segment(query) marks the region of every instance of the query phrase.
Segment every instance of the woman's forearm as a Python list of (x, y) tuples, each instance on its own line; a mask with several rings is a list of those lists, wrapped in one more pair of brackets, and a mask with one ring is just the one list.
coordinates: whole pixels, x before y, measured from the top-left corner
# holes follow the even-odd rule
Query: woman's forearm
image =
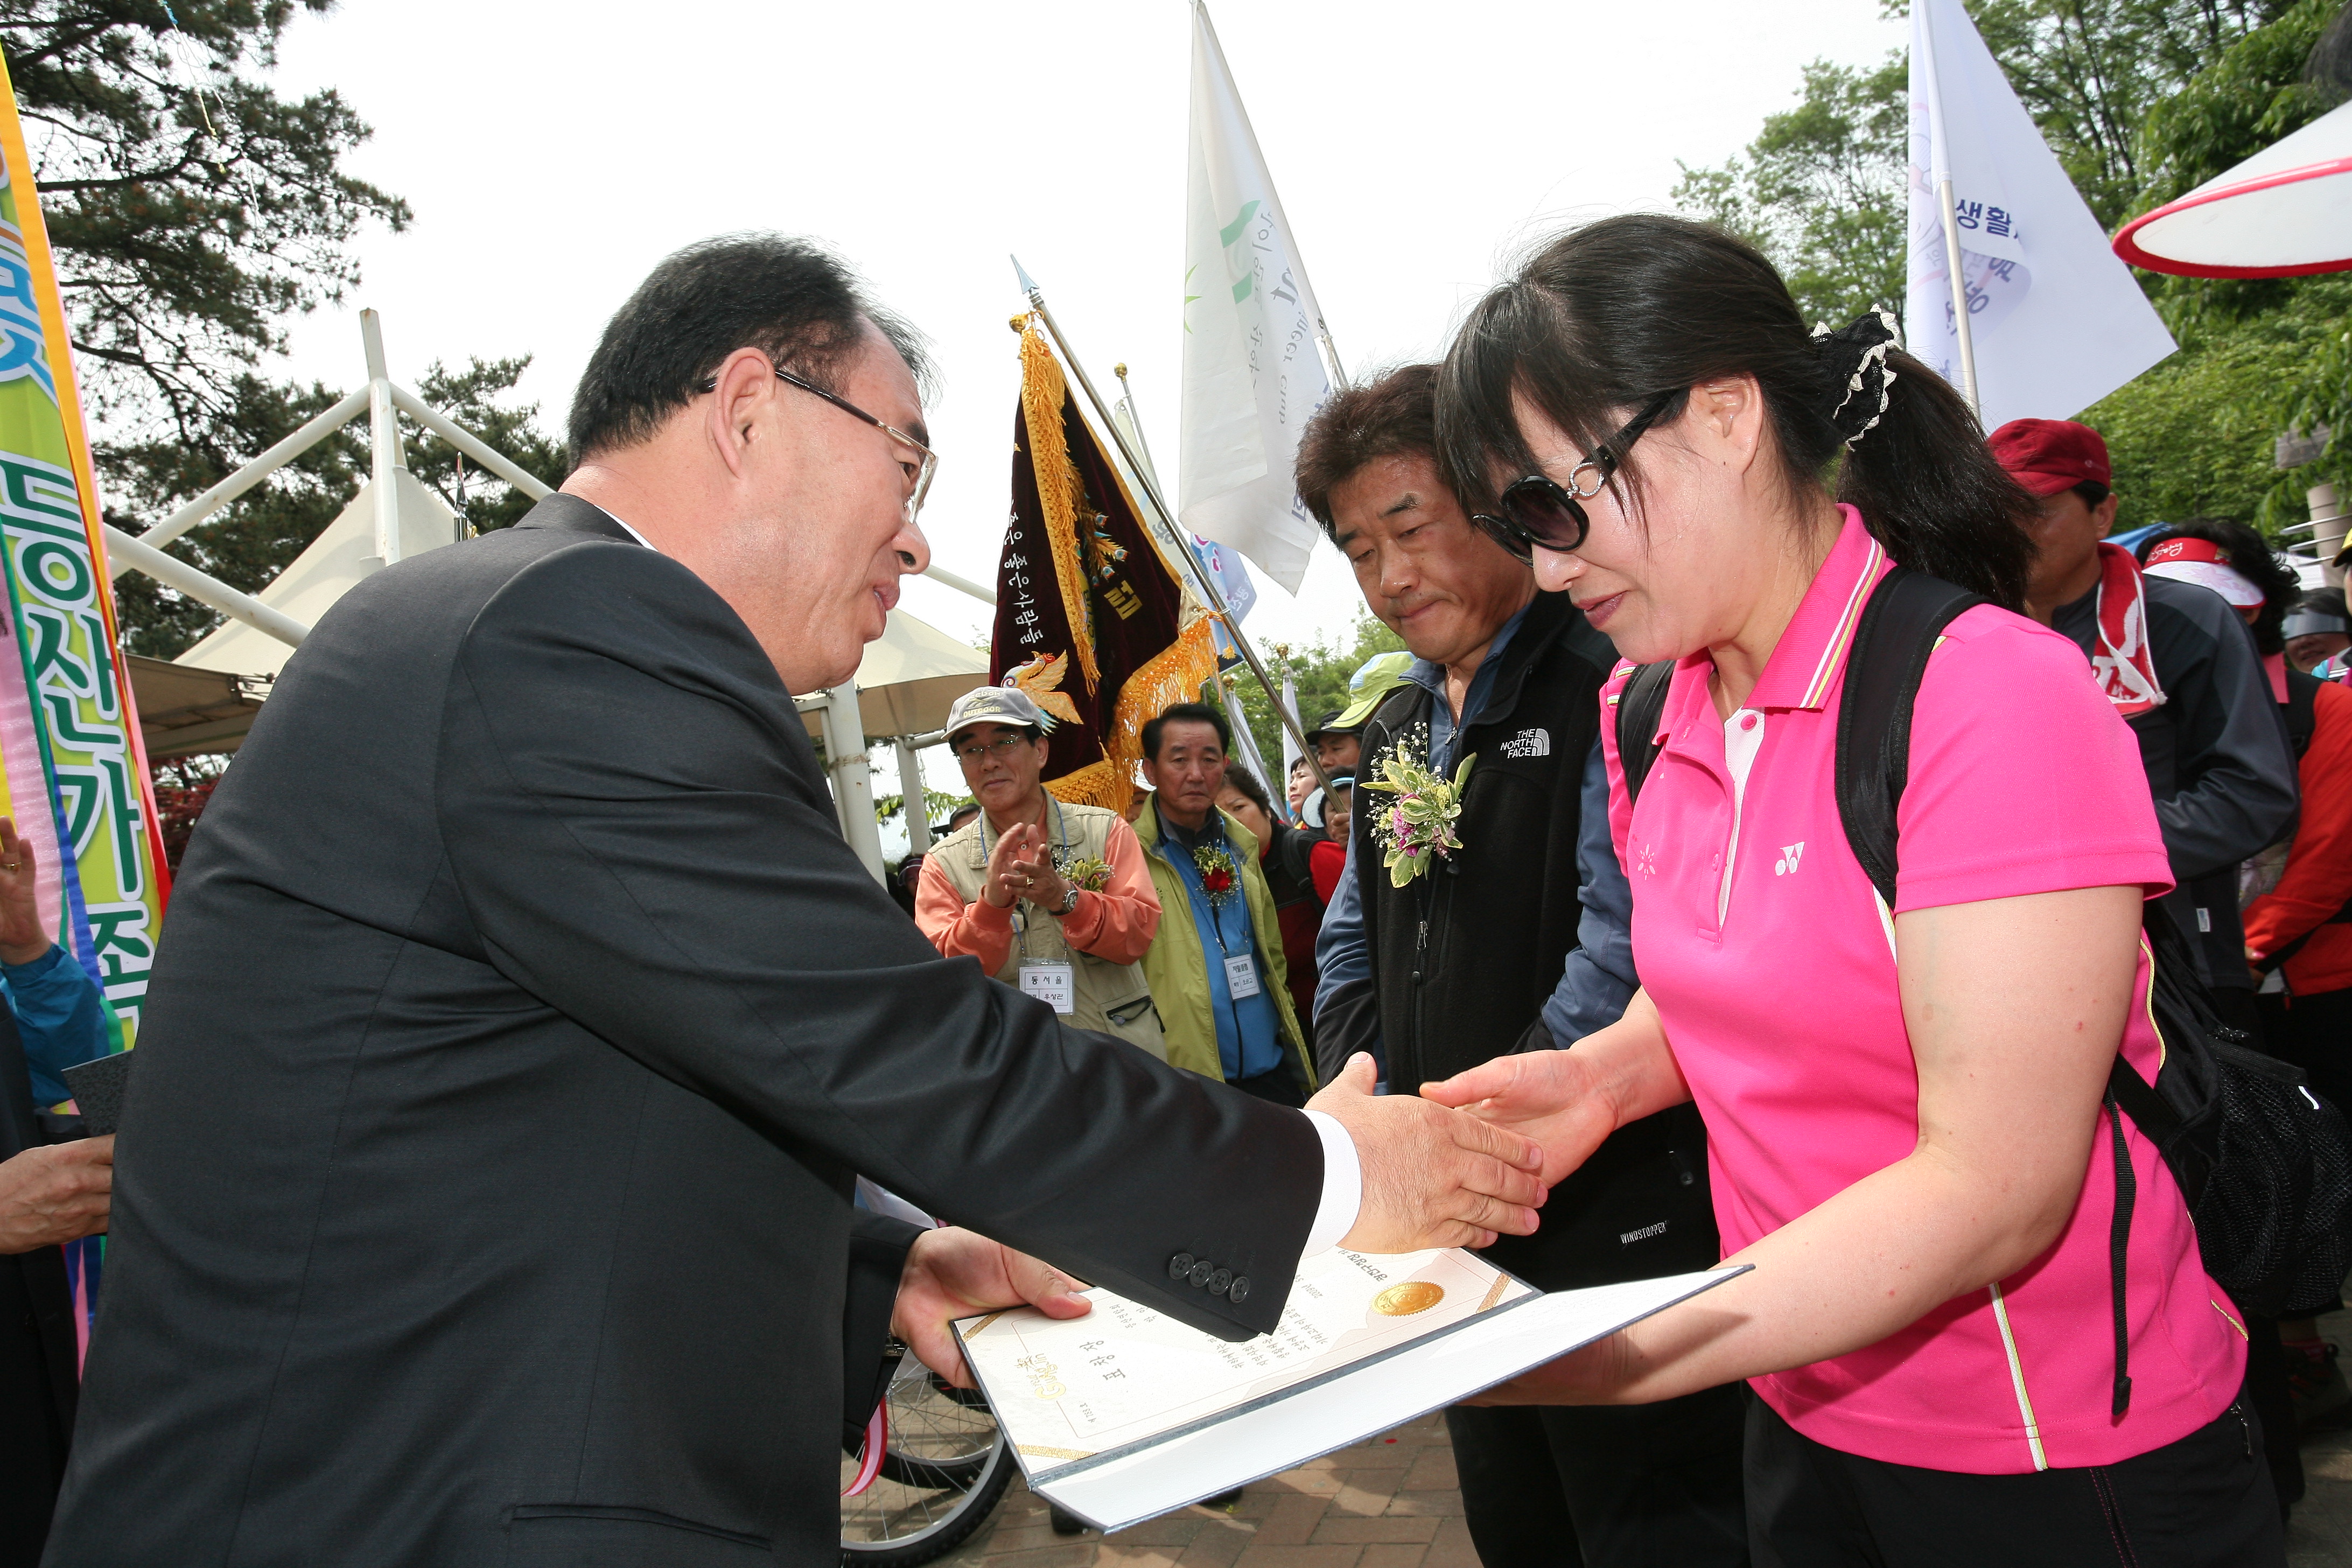
[(1752, 1265), (1750, 1272), (1492, 1393), (1490, 1402), (1538, 1404), (1647, 1403), (1831, 1358), (1878, 1342), (1945, 1303), (2016, 1272), (2053, 1242), (2064, 1221), (2050, 1222), (2048, 1204), (1987, 1202), (1998, 1184), (1926, 1146), (1725, 1260)]

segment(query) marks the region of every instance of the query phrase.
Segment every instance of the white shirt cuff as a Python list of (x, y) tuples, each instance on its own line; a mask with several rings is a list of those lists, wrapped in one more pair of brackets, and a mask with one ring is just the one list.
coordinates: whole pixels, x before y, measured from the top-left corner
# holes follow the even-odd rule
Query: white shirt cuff
[(1337, 1245), (1356, 1225), (1361, 1204), (1361, 1170), (1356, 1148), (1346, 1128), (1329, 1114), (1310, 1110), (1304, 1111), (1321, 1139), (1324, 1155), (1324, 1181), (1319, 1205), (1301, 1257), (1317, 1255)]

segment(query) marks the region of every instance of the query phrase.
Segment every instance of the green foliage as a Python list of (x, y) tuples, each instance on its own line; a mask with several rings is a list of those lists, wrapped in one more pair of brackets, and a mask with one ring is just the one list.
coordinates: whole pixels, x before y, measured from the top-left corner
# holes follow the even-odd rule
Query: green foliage
[[(939, 790), (924, 785), (921, 791), (927, 821), (936, 824), (942, 823), (958, 808), (973, 804), (971, 795)], [(875, 797), (874, 808), (877, 824), (887, 824), (901, 816), (905, 807), (905, 797), (902, 793)]]
[(1684, 170), (1672, 195), (1678, 207), (1749, 239), (1779, 266), (1807, 320), (1842, 326), (1873, 306), (1902, 315), (1905, 296), (1906, 168), (1907, 154), (1907, 64), (1899, 51), (1867, 71), (1820, 59), (1805, 67), (1799, 107), (1767, 118), (1761, 132), (1742, 156), (1718, 167)]
[[(143, 527), (132, 515), (154, 516), (203, 491), (341, 398), (337, 389), (272, 383), (250, 373), (233, 377), (223, 389), (222, 406), (190, 442), (163, 435), (110, 447), (100, 451), (111, 522), (134, 534)], [(370, 458), (364, 417), (318, 446), (165, 548), (236, 588), (253, 593), (268, 584), (340, 513), (369, 475)], [(503, 401), (530, 362), (517, 358), (470, 363), (455, 373), (436, 363), (416, 385), (421, 397), (546, 482), (558, 482), (567, 467), (563, 448), (535, 426), (536, 406)], [(409, 470), (448, 501), (475, 532), (508, 525), (528, 510), (530, 500), (403, 416), (401, 423)], [(219, 614), (134, 571), (114, 582), (126, 651), (166, 658), (177, 656), (221, 622)]]
[[(1969, 8), (1989, 47), (2091, 209), (2108, 228), (2183, 194), (2323, 113), (2327, 100), (2303, 81), (2305, 59), (2343, 0), (1969, 0)], [(2203, 280), (2142, 273), (2140, 280), (2180, 342), (2180, 352), (2078, 416), (2107, 437), (2125, 527), (2194, 515), (2238, 515), (2273, 532), (2307, 517), (2306, 488), (2352, 477), (2340, 437), (2313, 464), (2283, 474), (2274, 468), (2275, 440), (2284, 430), (2352, 432), (2352, 337), (2346, 329), (2352, 279)], [(1718, 168), (1685, 169), (1676, 203), (1755, 240), (1781, 268), (1807, 317), (1841, 322), (1874, 299), (1900, 304), (1905, 265), (1907, 63), (1899, 52), (1868, 72), (1819, 61), (1804, 69), (1798, 108), (1769, 117), (1744, 155)], [(1906, 15), (1904, 0), (1888, 0), (1887, 15)]]
[(411, 213), (405, 202), (341, 172), (341, 159), (372, 133), (332, 89), (289, 102), (254, 75), (274, 67), (276, 43), (299, 11), (325, 14), (331, 0), (176, 0), (178, 36), (159, 0), (0, 0), (0, 38), (37, 164), (42, 204), (92, 414), (194, 440), (252, 413), (237, 374), (284, 345), (284, 318), (340, 299), (359, 276), (347, 247), (366, 222), (404, 228)]
[[(2206, 72), (2229, 47), (2291, 8), (2287, 0), (1973, 0), (1968, 6), (1985, 42), (2093, 213), (2110, 230), (2144, 205), (2148, 179), (2138, 134), (2151, 112)], [(1907, 15), (1907, 5), (1891, 2), (1889, 15)]]
[[(1348, 705), (1349, 679), (1365, 660), (1405, 647), (1402, 638), (1361, 608), (1349, 632), (1307, 647), (1291, 647), (1286, 655), (1262, 644), (1258, 651), (1277, 684), (1288, 674), (1294, 683), (1302, 727), (1312, 727), (1323, 714)], [(1245, 667), (1239, 667), (1229, 676), (1254, 739), (1270, 771), (1280, 773), (1283, 752), (1282, 731), (1273, 705)], [(1277, 801), (1284, 795), (1286, 780), (1279, 776), (1263, 781)]]

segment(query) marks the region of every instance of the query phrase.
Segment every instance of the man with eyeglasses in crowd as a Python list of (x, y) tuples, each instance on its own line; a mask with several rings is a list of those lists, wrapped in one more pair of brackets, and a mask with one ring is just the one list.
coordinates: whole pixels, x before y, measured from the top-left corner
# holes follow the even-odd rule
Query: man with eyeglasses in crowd
[(945, 723), (948, 741), (982, 812), (927, 854), (916, 899), (915, 921), (944, 957), (969, 954), (998, 980), (1047, 1001), (1076, 1027), (1112, 1034), (1165, 1061), (1167, 1046), (1139, 962), (1150, 948), (1161, 921), (1161, 907), (1135, 831), (1113, 810), (1054, 798), (1040, 781), (1050, 754), (1050, 719), (1019, 689), (991, 685), (968, 692), (955, 702)]

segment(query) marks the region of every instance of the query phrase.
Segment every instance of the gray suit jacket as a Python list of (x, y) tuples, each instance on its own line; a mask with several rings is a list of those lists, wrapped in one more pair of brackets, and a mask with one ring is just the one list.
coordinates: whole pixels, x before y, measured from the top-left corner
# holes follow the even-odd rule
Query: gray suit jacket
[[(1306, 1120), (1057, 1024), (1051, 1010), (935, 952), (848, 852), (792, 700), (745, 626), (702, 582), (575, 498), (552, 497), (518, 526), (382, 571), (338, 604), (295, 658), (205, 815), (171, 906), (121, 1132), (110, 1261), (49, 1563), (54, 1565), (834, 1563), (851, 1244), (897, 1256), (848, 1203), (853, 1173), (1229, 1339), (1272, 1328), (1319, 1196), (1320, 1144)], [(1179, 1251), (1255, 1278), (1241, 1306), (1169, 1277)]]

